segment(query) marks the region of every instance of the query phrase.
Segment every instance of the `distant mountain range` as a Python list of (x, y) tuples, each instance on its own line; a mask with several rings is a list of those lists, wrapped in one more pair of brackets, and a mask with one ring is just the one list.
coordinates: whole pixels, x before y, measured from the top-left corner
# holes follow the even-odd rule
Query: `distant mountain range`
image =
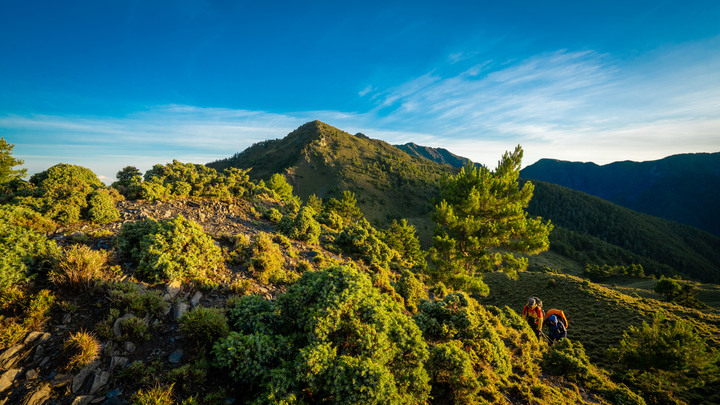
[(449, 165), (456, 168), (460, 168), (472, 162), (470, 159), (456, 155), (445, 149), (422, 146), (411, 142), (403, 145), (393, 145), (412, 156), (427, 159), (437, 163)]
[[(440, 192), (441, 178), (457, 174), (458, 168), (471, 161), (439, 148), (432, 148), (411, 144), (396, 146), (360, 134), (352, 135), (319, 121), (312, 121), (300, 127), (282, 139), (263, 141), (231, 157), (207, 164), (218, 170), (230, 167), (251, 168), (250, 176), (257, 180), (268, 179), (273, 173), (284, 173), (297, 195), (304, 199), (313, 194), (322, 198), (339, 197), (345, 189), (354, 192), (358, 201), (357, 205), (376, 226), (385, 227), (395, 219), (405, 218), (415, 226), (424, 245), (429, 246), (434, 226), (429, 216)], [(535, 181), (536, 192), (528, 211), (532, 215), (552, 220), (557, 227), (551, 236), (551, 246), (553, 250), (583, 266), (588, 263), (617, 265), (642, 264), (648, 271), (657, 274), (679, 274), (708, 282), (720, 282), (720, 238), (694, 228), (636, 212), (612, 203), (562, 186)]]
[(687, 224), (720, 236), (720, 163), (720, 153), (677, 154), (657, 161), (638, 162), (624, 161), (600, 166), (595, 164), (543, 159), (521, 170), (521, 177), (549, 182), (597, 196), (620, 205), (637, 211)]

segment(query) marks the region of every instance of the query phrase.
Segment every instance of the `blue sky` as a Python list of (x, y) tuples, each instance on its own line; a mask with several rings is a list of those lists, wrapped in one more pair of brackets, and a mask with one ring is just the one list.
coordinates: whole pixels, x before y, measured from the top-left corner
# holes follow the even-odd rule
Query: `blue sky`
[(15, 146), (14, 154), (32, 174), (61, 162), (87, 166), (108, 182), (126, 164), (143, 169), (175, 159), (185, 162), (204, 163), (232, 155), (261, 140), (280, 138), (307, 121), (318, 119), (349, 132), (358, 132), (396, 144), (408, 142), (443, 148), (493, 167), (504, 151), (523, 145), (526, 165), (543, 158), (606, 163), (622, 160), (652, 160), (679, 153), (720, 152), (720, 1), (549, 1), (269, 2), (178, 0), (169, 1), (0, 1), (0, 135)]

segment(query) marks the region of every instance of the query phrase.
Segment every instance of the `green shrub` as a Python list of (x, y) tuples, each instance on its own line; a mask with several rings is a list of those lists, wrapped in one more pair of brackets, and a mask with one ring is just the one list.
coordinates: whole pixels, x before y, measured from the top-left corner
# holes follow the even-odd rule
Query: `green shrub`
[(342, 252), (360, 257), (364, 261), (368, 264), (380, 267), (387, 267), (394, 260), (398, 257), (398, 253), (394, 250), (390, 248), (380, 239), (378, 231), (364, 218), (356, 222), (345, 226), (342, 231), (335, 240), (334, 245), (339, 248)]
[(158, 291), (150, 290), (145, 290), (133, 283), (120, 283), (114, 285), (109, 294), (112, 306), (125, 312), (131, 312), (144, 317), (145, 315), (158, 316), (168, 309), (169, 303), (163, 299), (162, 295)]
[(49, 233), (53, 231), (57, 228), (57, 224), (53, 221), (41, 215), (41, 214), (26, 207), (4, 204), (6, 205), (0, 205), (0, 222), (19, 227), (24, 228), (43, 234)]
[(151, 218), (123, 225), (116, 239), (116, 245), (120, 254), (129, 258), (137, 265), (137, 274), (140, 278), (153, 282), (165, 282), (175, 280), (188, 280), (204, 283), (208, 281), (208, 277), (219, 267), (223, 265), (222, 253), (220, 249), (198, 224), (179, 215), (176, 218), (159, 222)]
[(222, 308), (199, 307), (185, 313), (180, 319), (180, 330), (188, 337), (190, 342), (195, 346), (199, 348), (208, 349), (219, 339), (227, 336), (229, 331), (227, 319)]
[(23, 220), (28, 217), (26, 210), (1, 206), (0, 211), (1, 216), (0, 221), (0, 293), (4, 293), (17, 284), (28, 280), (35, 275), (44, 273), (52, 267), (59, 250), (55, 242), (47, 239), (45, 235), (32, 228), (28, 228), (22, 225)]
[(315, 219), (316, 212), (311, 208), (306, 206), (301, 208), (292, 221), (284, 221), (283, 226), (279, 227), (281, 231), (287, 234), (290, 238), (301, 241), (305, 241), (311, 244), (314, 244), (318, 242), (321, 231), (320, 224)]
[[(506, 387), (510, 380), (534, 372), (533, 367), (526, 364), (534, 362), (531, 355), (539, 349), (535, 337), (507, 328), (498, 317), (464, 293), (449, 293), (441, 300), (432, 301), (421, 300), (418, 313), (413, 317), (428, 342), (432, 342), (431, 357), (427, 367), (432, 379), (433, 398), (439, 403), (494, 403), (503, 402), (503, 397), (498, 388)], [(535, 398), (528, 392), (529, 398)], [(516, 370), (521, 372), (514, 376)]]
[(142, 193), (142, 174), (139, 169), (133, 166), (127, 166), (116, 173), (117, 180), (111, 186), (127, 199), (135, 200), (141, 197)]
[(200, 357), (199, 359), (169, 371), (167, 375), (167, 380), (173, 384), (173, 386), (177, 388), (180, 393), (194, 393), (198, 392), (200, 388), (204, 388), (207, 382), (207, 377), (209, 366), (209, 364), (205, 357)]
[(225, 170), (221, 173), (213, 169), (203, 165), (187, 163), (183, 163), (173, 160), (173, 162), (165, 165), (156, 165), (143, 176), (145, 180), (141, 185), (142, 191), (141, 196), (149, 201), (160, 200), (165, 200), (172, 197), (212, 197), (217, 198), (240, 197), (246, 194), (254, 188), (247, 175), (248, 170), (234, 168)]
[(697, 401), (693, 393), (696, 389), (702, 391), (703, 387), (718, 383), (720, 379), (720, 351), (711, 348), (689, 321), (680, 319), (671, 323), (663, 311), (655, 313), (652, 325), (645, 323), (640, 327), (630, 326), (628, 331), (624, 333), (619, 346), (608, 349), (608, 355), (616, 362), (615, 373), (624, 382), (655, 402), (672, 401), (682, 399), (691, 403)]
[(452, 340), (446, 343), (438, 344), (431, 349), (427, 367), (429, 371), (432, 386), (431, 397), (443, 403), (464, 404), (473, 404), (477, 403), (476, 397), (480, 388), (480, 383), (477, 378), (473, 362), (469, 353), (464, 350), (460, 341)]
[(348, 267), (335, 267), (322, 271), (305, 273), (298, 282), (289, 287), (287, 293), (279, 295), (276, 301), (266, 301), (257, 296), (241, 297), (229, 311), (229, 319), (234, 331), (215, 345), (213, 352), (216, 363), (237, 381), (246, 384), (256, 402), (269, 402), (400, 403), (421, 403), (427, 400), (429, 392), (428, 377), (422, 365), (428, 357), (427, 348), (416, 325), (404, 314), (399, 304), (386, 295), (380, 294), (372, 285), (368, 276)]
[(151, 336), (148, 323), (144, 320), (134, 315), (123, 318), (121, 318), (120, 327), (124, 333), (123, 336), (124, 338), (135, 341), (142, 340), (149, 340)]
[(141, 188), (140, 197), (150, 202), (159, 201), (165, 201), (169, 199), (171, 195), (171, 191), (162, 184), (162, 181), (156, 178), (153, 178), (147, 181), (146, 181), (141, 184)]
[(581, 343), (564, 339), (554, 344), (549, 351), (544, 354), (541, 363), (543, 371), (555, 375), (559, 375), (583, 385), (587, 388), (595, 391), (613, 404), (644, 405), (645, 401), (639, 396), (631, 391), (625, 386), (615, 384), (600, 370), (590, 362)]
[(109, 191), (104, 189), (96, 189), (88, 195), (88, 202), (89, 206), (88, 215), (88, 219), (93, 222), (103, 224), (116, 221), (121, 217), (116, 207), (116, 201)]
[(421, 299), (427, 299), (428, 295), (425, 290), (425, 286), (422, 281), (419, 280), (414, 273), (405, 269), (401, 273), (401, 277), (394, 285), (395, 290), (404, 298), (406, 306), (411, 313), (415, 314), (418, 310), (418, 305)]
[(342, 217), (338, 214), (334, 212), (330, 211), (322, 211), (318, 216), (317, 221), (331, 230), (336, 231), (342, 230), (342, 229), (345, 224), (345, 222)]
[(283, 267), (284, 258), (278, 245), (273, 242), (269, 234), (263, 233), (259, 233), (255, 237), (250, 247), (251, 252), (248, 267), (250, 273), (256, 280), (262, 284), (284, 282), (289, 281), (288, 275)]
[(285, 356), (289, 348), (287, 339), (279, 335), (268, 335), (259, 333), (247, 334), (232, 331), (224, 338), (215, 344), (213, 351), (218, 366), (228, 371), (230, 376), (237, 382), (253, 385), (259, 385), (268, 380), (272, 371), (281, 364), (281, 358)]
[(228, 311), (228, 318), (229, 324), (232, 330), (249, 334), (257, 332), (265, 334), (272, 334), (275, 329), (279, 326), (279, 320), (274, 312), (274, 306), (272, 302), (259, 295), (250, 295), (238, 299), (229, 306)]
[(26, 187), (14, 190), (15, 197), (12, 203), (26, 206), (62, 224), (72, 224), (84, 219), (93, 221), (97, 220), (103, 223), (117, 219), (119, 215), (116, 208), (114, 199), (108, 192), (106, 188), (93, 172), (86, 168), (78, 166), (65, 164), (58, 164), (45, 171), (33, 175)]
[(553, 345), (551, 350), (546, 353), (543, 357), (542, 364), (543, 370), (555, 375), (561, 375), (575, 380), (580, 382), (587, 381), (590, 377), (592, 373), (590, 360), (588, 359), (583, 346), (580, 342), (573, 342), (568, 339), (564, 339)]
[(283, 217), (282, 213), (276, 208), (273, 207), (266, 211), (264, 214), (265, 217), (272, 222), (276, 223), (280, 222)]

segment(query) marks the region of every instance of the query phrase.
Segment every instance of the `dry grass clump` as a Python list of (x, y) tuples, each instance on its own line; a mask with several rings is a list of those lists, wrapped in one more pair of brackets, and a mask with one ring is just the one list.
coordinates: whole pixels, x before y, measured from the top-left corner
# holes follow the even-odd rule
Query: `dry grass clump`
[(156, 386), (147, 390), (140, 390), (133, 395), (130, 401), (131, 405), (171, 405), (174, 403), (173, 398), (173, 384), (168, 386)]
[(67, 367), (69, 370), (81, 368), (93, 362), (99, 355), (101, 348), (99, 341), (90, 333), (84, 331), (80, 331), (75, 333), (71, 333), (69, 339), (64, 343), (65, 350), (71, 352), (72, 354), (69, 359)]
[(105, 270), (108, 260), (108, 255), (107, 251), (99, 250), (93, 250), (89, 247), (85, 245), (73, 245), (63, 249), (56, 266), (50, 274), (51, 281), (56, 285), (63, 286), (76, 291), (82, 289), (88, 290), (93, 287), (96, 281), (101, 280), (105, 278)]

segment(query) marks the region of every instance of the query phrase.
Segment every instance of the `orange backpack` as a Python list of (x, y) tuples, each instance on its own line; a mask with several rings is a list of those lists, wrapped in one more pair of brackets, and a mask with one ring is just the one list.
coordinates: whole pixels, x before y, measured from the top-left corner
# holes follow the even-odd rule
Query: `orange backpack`
[(569, 327), (568, 322), (566, 317), (563, 311), (562, 310), (554, 309), (550, 309), (545, 313), (546, 318), (552, 315), (555, 315), (564, 324), (567, 329)]

